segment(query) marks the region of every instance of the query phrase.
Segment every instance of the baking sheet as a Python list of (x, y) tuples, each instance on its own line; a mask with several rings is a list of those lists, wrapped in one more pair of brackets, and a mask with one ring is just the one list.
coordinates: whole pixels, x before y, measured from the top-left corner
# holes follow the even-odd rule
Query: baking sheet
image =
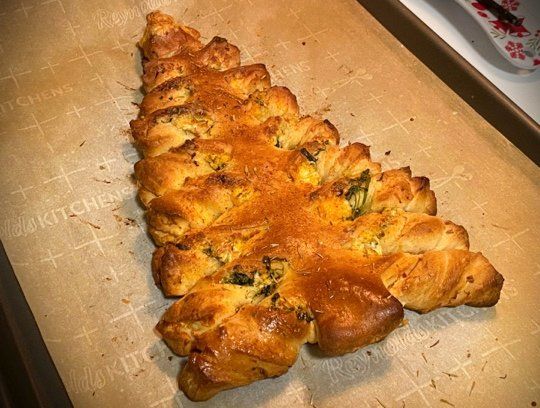
[[(171, 0), (70, 2), (63, 0), (40, 0), (24, 2), (6, 1), (0, 7), (0, 129), (1, 191), (0, 235), (17, 276), (72, 401), (77, 406), (233, 406), (237, 407), (344, 406), (527, 406), (540, 401), (540, 326), (538, 299), (540, 267), (538, 252), (540, 211), (540, 171), (528, 159), (444, 85), (354, 1), (177, 1)], [(440, 215), (468, 227), (473, 250), (482, 251), (506, 278), (501, 301), (494, 309), (443, 309), (422, 317), (408, 312), (409, 323), (382, 342), (341, 358), (321, 358), (314, 347), (305, 347), (295, 367), (285, 376), (223, 393), (207, 403), (191, 403), (178, 391), (174, 380), (182, 360), (172, 355), (151, 329), (169, 303), (153, 285), (150, 270), (151, 242), (146, 234), (142, 211), (136, 201), (131, 169), (138, 156), (129, 139), (128, 122), (137, 112), (132, 103), (141, 100), (139, 59), (135, 44), (144, 27), (144, 15), (156, 7), (199, 29), (207, 40), (218, 34), (241, 47), (244, 63), (266, 62), (276, 84), (286, 84), (297, 95), (304, 112), (327, 117), (340, 129), (344, 142), (356, 140), (372, 145), (373, 158), (382, 162), (385, 168), (410, 165), (415, 175), (428, 175), (438, 196)]]

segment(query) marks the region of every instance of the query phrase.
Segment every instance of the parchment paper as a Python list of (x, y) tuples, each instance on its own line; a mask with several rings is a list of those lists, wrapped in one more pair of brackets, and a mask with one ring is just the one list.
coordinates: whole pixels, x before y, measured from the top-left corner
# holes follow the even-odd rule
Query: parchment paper
[[(471, 109), (352, 0), (326, 1), (184, 1), (164, 0), (128, 1), (8, 0), (0, 5), (0, 134), (1, 192), (0, 234), (18, 278), (70, 396), (76, 406), (116, 407), (120, 406), (315, 407), (440, 406), (528, 406), (540, 401), (539, 232), (540, 170)], [(441, 310), (422, 317), (408, 312), (409, 325), (399, 329), (382, 342), (341, 358), (321, 358), (314, 347), (304, 347), (301, 358), (287, 375), (223, 393), (207, 403), (192, 404), (177, 389), (175, 378), (182, 361), (169, 352), (152, 329), (168, 304), (151, 280), (150, 259), (153, 245), (147, 235), (130, 174), (138, 156), (129, 139), (128, 122), (137, 112), (132, 103), (141, 100), (139, 57), (135, 45), (144, 27), (144, 14), (157, 7), (200, 30), (208, 41), (214, 35), (224, 36), (241, 47), (244, 63), (266, 62), (276, 84), (285, 84), (298, 95), (303, 110), (329, 118), (340, 130), (344, 141), (357, 140), (373, 145), (372, 156), (387, 168), (410, 165), (416, 175), (428, 175), (438, 196), (439, 214), (469, 228), (473, 250), (481, 250), (507, 279), (498, 307), (484, 310), (465, 307)]]

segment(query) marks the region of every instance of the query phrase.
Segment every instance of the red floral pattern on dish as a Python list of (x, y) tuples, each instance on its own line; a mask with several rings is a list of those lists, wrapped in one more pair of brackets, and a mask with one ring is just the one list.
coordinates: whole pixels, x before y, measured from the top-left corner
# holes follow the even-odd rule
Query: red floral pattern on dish
[(517, 0), (503, 0), (501, 4), (505, 9), (511, 11), (515, 11), (518, 9), (520, 2)]
[(505, 48), (509, 53), (512, 58), (518, 58), (522, 60), (525, 59), (526, 55), (523, 51), (523, 44), (519, 43), (515, 43), (511, 41), (509, 41), (505, 47)]
[(478, 10), (482, 10), (480, 11), (486, 10), (486, 8), (483, 4), (476, 2), (472, 2), (474, 3), (471, 3), (473, 7), (474, 7)]
[(523, 24), (524, 18), (519, 18), (521, 25), (518, 26), (507, 23), (500, 20), (492, 20), (488, 22), (497, 30), (509, 35), (520, 38), (529, 36), (531, 33), (527, 30)]

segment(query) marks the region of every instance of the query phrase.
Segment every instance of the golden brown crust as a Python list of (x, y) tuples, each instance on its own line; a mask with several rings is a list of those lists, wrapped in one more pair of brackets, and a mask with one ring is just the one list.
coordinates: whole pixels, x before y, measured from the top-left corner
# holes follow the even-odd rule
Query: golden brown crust
[(224, 103), (223, 99), (232, 97), (242, 100), (247, 99), (254, 91), (264, 91), (270, 87), (270, 77), (264, 65), (260, 64), (233, 68), (222, 72), (214, 72), (203, 67), (191, 70), (187, 76), (173, 76), (152, 89), (144, 98), (140, 106), (141, 115), (146, 115), (160, 109), (181, 104), (197, 102), (201, 106), (209, 107), (213, 105), (219, 107)]
[(422, 253), (427, 251), (447, 249), (469, 249), (468, 234), (464, 228), (449, 221), (445, 221), (439, 218), (420, 213), (407, 212), (397, 208), (392, 208), (379, 213), (371, 213), (357, 219), (349, 228), (351, 239), (350, 248), (361, 250), (367, 255), (376, 254), (380, 255), (399, 252), (416, 253)]
[[(207, 45), (200, 49), (196, 46), (189, 49), (197, 51), (187, 53), (181, 53), (181, 49), (179, 50), (180, 54), (166, 57), (154, 58), (143, 61), (143, 67), (144, 73), (142, 77), (144, 89), (148, 92), (167, 81), (171, 79), (208, 71), (208, 70), (223, 71), (240, 66), (240, 53), (237, 47), (229, 43), (225, 39), (218, 37), (214, 37)], [(207, 70), (201, 70), (201, 68), (207, 68)], [(143, 49), (147, 45), (143, 44)]]
[(189, 140), (181, 147), (162, 154), (158, 156), (150, 156), (140, 161), (135, 164), (135, 174), (140, 185), (158, 197), (170, 191), (179, 190), (184, 184), (187, 179), (207, 175), (226, 168), (231, 159), (231, 146), (223, 142), (212, 140)]
[(459, 250), (425, 252), (422, 256), (413, 257), (403, 253), (395, 255), (394, 264), (383, 272), (382, 278), (391, 293), (399, 299), (409, 309), (424, 313), (440, 307), (450, 306), (451, 307), (465, 304), (470, 306), (485, 307), (492, 306), (498, 302), (504, 279), (482, 254)]
[(151, 59), (167, 57), (177, 54), (183, 51), (189, 52), (199, 50), (202, 46), (199, 40), (200, 35), (197, 30), (177, 24), (172, 17), (158, 11), (154, 11), (146, 16), (147, 25), (144, 33), (139, 45), (145, 58)]
[(167, 244), (157, 250), (154, 254), (152, 262), (152, 270), (156, 284), (161, 287), (166, 296), (181, 296), (185, 294), (203, 277), (213, 274), (222, 266), (236, 259), (253, 248), (258, 239), (266, 233), (265, 227), (253, 228), (245, 228), (236, 230), (229, 228), (223, 228), (218, 226), (187, 234), (178, 245)]
[(238, 48), (217, 37), (203, 47), (195, 30), (176, 23), (171, 17), (157, 12), (148, 15), (148, 24), (140, 46), (145, 57), (143, 83), (148, 92), (141, 103), (139, 117), (131, 123), (134, 139), (145, 158), (135, 165), (141, 200), (147, 208), (148, 228), (158, 247), (151, 262), (154, 279), (166, 296), (182, 296), (165, 313), (156, 327), (173, 351), (190, 357), (180, 376), (180, 388), (193, 400), (205, 400), (223, 390), (284, 373), (295, 362), (302, 343), (317, 343), (326, 354), (339, 355), (380, 340), (402, 323), (404, 307), (424, 313), (438, 307), (462, 305), (485, 306), (496, 304), (504, 280), (482, 255), (468, 252), (468, 236), (464, 228), (436, 217), (436, 199), (426, 177), (414, 177), (409, 168), (382, 171), (380, 164), (372, 161), (368, 147), (358, 142), (339, 148), (339, 133), (330, 122), (301, 115), (295, 96), (285, 87), (271, 86), (270, 77), (264, 65), (240, 66)]
[(189, 398), (197, 401), (209, 399), (218, 392), (266, 378), (282, 375), (296, 360), (299, 348), (309, 336), (310, 324), (304, 320), (298, 320), (295, 314), (281, 309), (256, 305), (248, 305), (216, 330), (206, 333), (197, 340), (197, 351), (191, 354), (186, 365), (182, 371), (179, 380), (180, 387)]
[(189, 229), (207, 227), (228, 210), (250, 199), (253, 194), (253, 188), (247, 180), (237, 174), (213, 173), (201, 179), (195, 179), (180, 189), (155, 198), (148, 205), (147, 219), (149, 226), (149, 231), (158, 245), (168, 242), (178, 242)]
[[(337, 258), (327, 256), (319, 263), (316, 269), (310, 268), (298, 277), (294, 285), (300, 288), (302, 297), (306, 300), (307, 307), (313, 313), (317, 329), (317, 342), (321, 350), (327, 355), (340, 355), (354, 351), (361, 347), (379, 341), (401, 324), (403, 317), (403, 308), (398, 300), (390, 295), (378, 277), (366, 271), (362, 272), (367, 266), (357, 264), (354, 258), (350, 259)], [(285, 288), (285, 297), (288, 288)]]

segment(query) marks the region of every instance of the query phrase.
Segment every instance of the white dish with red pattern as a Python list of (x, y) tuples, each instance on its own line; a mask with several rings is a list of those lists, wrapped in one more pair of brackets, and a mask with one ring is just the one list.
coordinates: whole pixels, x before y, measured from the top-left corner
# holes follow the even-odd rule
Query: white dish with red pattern
[(520, 19), (521, 25), (517, 26), (501, 21), (498, 17), (479, 2), (474, 0), (454, 0), (459, 4), (474, 18), (488, 35), (497, 50), (512, 64), (523, 69), (533, 70), (540, 67), (540, 0), (496, 0), (496, 2)]

